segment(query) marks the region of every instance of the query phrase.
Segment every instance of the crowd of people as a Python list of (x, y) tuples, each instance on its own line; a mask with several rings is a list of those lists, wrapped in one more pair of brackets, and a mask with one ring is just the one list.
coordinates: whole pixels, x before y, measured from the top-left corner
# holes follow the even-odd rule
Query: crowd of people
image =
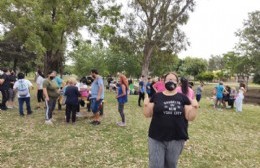
[[(185, 142), (188, 138), (188, 122), (195, 119), (199, 107), (199, 103), (202, 97), (204, 83), (202, 82), (198, 85), (194, 92), (193, 88), (193, 83), (184, 77), (180, 77), (174, 72), (170, 72), (156, 80), (149, 77), (141, 76), (138, 82), (138, 96), (137, 105), (143, 108), (144, 116), (152, 118), (149, 129), (148, 137), (149, 155), (149, 163), (150, 167), (177, 167), (178, 159), (183, 149)], [(66, 105), (65, 114), (65, 122), (75, 124), (76, 118), (81, 116), (80, 110), (80, 106), (86, 106), (88, 111), (93, 113), (91, 124), (96, 126), (101, 124), (101, 120), (100, 116), (103, 115), (103, 103), (105, 95), (105, 86), (103, 78), (99, 73), (97, 69), (92, 69), (89, 76), (82, 77), (78, 82), (75, 78), (71, 77), (65, 82), (58, 76), (56, 71), (50, 71), (45, 77), (39, 69), (37, 72), (36, 82), (37, 88), (37, 104), (36, 109), (45, 109), (45, 124), (49, 125), (53, 124), (53, 112), (57, 103), (60, 110), (62, 105)], [(14, 98), (17, 93), (19, 108), (19, 113), (22, 118), (24, 115), (23, 104), (26, 103), (27, 116), (33, 113), (30, 102), (31, 95), (30, 90), (34, 88), (32, 83), (25, 78), (25, 74), (20, 72), (16, 76), (14, 72), (4, 68), (0, 78), (0, 89), (2, 96), (1, 110), (6, 110), (14, 107)], [(127, 78), (124, 74), (118, 73), (116, 81), (110, 76), (107, 80), (107, 89), (116, 93), (116, 97), (118, 104), (118, 111), (121, 121), (116, 124), (121, 127), (126, 127), (126, 120), (124, 110), (125, 104), (128, 100), (128, 95), (136, 93), (133, 80)], [(214, 108), (218, 108), (222, 105), (225, 108), (231, 108), (236, 107), (236, 111), (242, 112), (242, 106), (245, 92), (246, 92), (245, 86), (241, 84), (238, 91), (234, 88), (229, 87), (228, 85), (224, 86), (222, 81), (213, 90)]]
[(240, 84), (238, 88), (238, 90), (234, 87), (231, 88), (229, 85), (224, 85), (222, 81), (220, 81), (218, 85), (214, 88), (212, 98), (214, 102), (214, 108), (229, 108), (233, 109), (235, 107), (236, 112), (242, 112), (242, 107), (243, 103), (244, 95), (246, 91), (245, 86), (245, 84), (241, 83)]

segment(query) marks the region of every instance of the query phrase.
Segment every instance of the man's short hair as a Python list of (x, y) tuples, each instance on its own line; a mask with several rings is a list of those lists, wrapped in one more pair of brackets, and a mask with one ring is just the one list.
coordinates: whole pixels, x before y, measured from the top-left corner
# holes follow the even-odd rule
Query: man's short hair
[(93, 69), (92, 68), (91, 73), (98, 74), (98, 70), (97, 69)]

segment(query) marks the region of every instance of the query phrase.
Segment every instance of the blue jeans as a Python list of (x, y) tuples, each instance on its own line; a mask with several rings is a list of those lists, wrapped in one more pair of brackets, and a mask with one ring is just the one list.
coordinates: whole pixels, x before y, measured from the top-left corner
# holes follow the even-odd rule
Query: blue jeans
[(104, 99), (101, 99), (97, 101), (96, 98), (92, 98), (94, 99), (91, 99), (91, 109), (94, 114), (100, 111), (99, 107), (101, 103), (103, 100)]
[(30, 104), (30, 97), (20, 97), (19, 99), (18, 97), (19, 107), (19, 112), (22, 117), (24, 115), (23, 111), (23, 107), (24, 101), (26, 103), (27, 113), (28, 115), (32, 113), (31, 107)]

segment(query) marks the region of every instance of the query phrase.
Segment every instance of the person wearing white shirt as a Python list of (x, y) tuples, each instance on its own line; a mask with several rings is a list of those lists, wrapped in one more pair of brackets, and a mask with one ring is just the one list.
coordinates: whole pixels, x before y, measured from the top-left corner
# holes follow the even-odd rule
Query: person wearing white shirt
[(32, 112), (30, 104), (30, 88), (34, 89), (32, 83), (28, 80), (23, 78), (25, 77), (24, 73), (18, 73), (18, 79), (14, 84), (13, 89), (18, 92), (18, 96), (19, 110), (20, 116), (24, 116), (23, 107), (24, 102), (26, 103), (27, 111), (27, 115), (33, 114), (32, 113)]
[(38, 71), (38, 76), (36, 80), (37, 88), (37, 99), (38, 103), (36, 109), (40, 109), (41, 108), (40, 104), (42, 103), (40, 102), (44, 102), (43, 91), (43, 83), (45, 79), (44, 80), (44, 76), (43, 74), (39, 69)]

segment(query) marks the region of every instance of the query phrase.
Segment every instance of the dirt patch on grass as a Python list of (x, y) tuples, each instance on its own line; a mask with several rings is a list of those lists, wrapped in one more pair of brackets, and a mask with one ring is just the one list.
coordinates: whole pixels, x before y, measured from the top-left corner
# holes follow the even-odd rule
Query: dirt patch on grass
[(260, 89), (247, 89), (249, 90), (245, 93), (245, 97), (244, 101), (245, 103), (256, 104), (260, 105)]

